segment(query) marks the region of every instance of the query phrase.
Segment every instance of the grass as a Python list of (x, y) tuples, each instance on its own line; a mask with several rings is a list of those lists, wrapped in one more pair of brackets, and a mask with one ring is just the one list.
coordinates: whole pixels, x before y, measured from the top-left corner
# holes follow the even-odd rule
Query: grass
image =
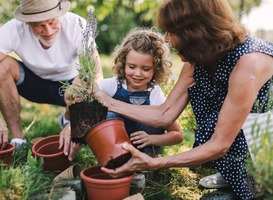
[[(52, 187), (54, 174), (46, 173), (42, 170), (41, 164), (36, 159), (32, 157), (30, 141), (35, 137), (59, 134), (61, 130), (58, 124), (58, 116), (63, 112), (64, 108), (45, 104), (40, 104), (32, 103), (22, 98), (21, 97), (22, 108), (21, 117), (22, 117), (24, 133), (28, 142), (28, 160), (24, 163), (17, 162), (20, 160), (14, 160), (11, 166), (7, 168), (3, 167), (0, 170), (0, 199), (28, 199), (32, 196), (43, 191), (45, 191)], [(161, 170), (154, 172), (154, 175), (147, 179), (145, 188), (142, 189), (131, 187), (131, 195), (139, 192), (144, 196), (145, 200), (172, 199), (195, 200), (199, 199), (205, 194), (209, 194), (215, 192), (215, 190), (209, 190), (198, 188), (198, 182), (201, 177), (208, 175), (214, 172), (213, 170), (209, 170), (201, 167), (197, 167), (193, 168), (173, 168)], [(182, 121), (183, 115), (179, 120), (179, 121), (185, 130), (184, 135), (184, 141), (180, 144), (165, 148), (165, 155), (170, 155), (185, 151), (191, 148), (194, 139), (192, 132), (187, 129)], [(88, 146), (82, 146), (73, 162), (78, 164), (83, 168), (97, 164), (96, 160)], [(101, 58), (105, 77), (110, 77), (113, 75), (111, 69), (111, 59), (109, 62), (109, 57), (102, 55)], [(177, 74), (181, 68), (180, 61), (176, 60), (174, 67)], [(171, 90), (168, 87), (166, 91)]]

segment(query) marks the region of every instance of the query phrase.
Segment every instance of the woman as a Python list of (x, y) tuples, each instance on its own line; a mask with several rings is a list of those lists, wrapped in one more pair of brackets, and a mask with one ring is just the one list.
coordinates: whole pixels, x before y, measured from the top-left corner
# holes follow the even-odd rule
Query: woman
[(198, 124), (195, 142), (196, 147), (188, 151), (175, 155), (157, 158), (151, 158), (140, 152), (130, 145), (124, 143), (124, 147), (132, 153), (132, 158), (124, 165), (114, 170), (103, 168), (101, 169), (116, 178), (129, 172), (147, 169), (153, 170), (170, 167), (189, 167), (212, 161), (215, 167), (230, 185), (235, 193), (242, 199), (250, 199), (254, 197), (253, 182), (246, 172), (246, 161), (248, 157), (248, 147), (241, 127), (250, 112), (264, 112), (273, 108), (267, 107), (267, 95), (273, 82), (273, 44), (268, 42), (253, 38), (247, 35), (245, 28), (237, 22), (227, 1), (219, 0), (164, 0), (160, 6), (158, 12), (158, 25), (166, 32), (165, 39), (177, 52), (181, 59), (185, 63), (178, 80), (164, 104), (157, 106), (143, 106), (131, 105), (112, 99), (100, 90), (96, 90), (96, 96), (110, 111), (118, 113), (132, 119), (151, 126), (164, 127), (170, 125), (181, 113), (190, 101)]

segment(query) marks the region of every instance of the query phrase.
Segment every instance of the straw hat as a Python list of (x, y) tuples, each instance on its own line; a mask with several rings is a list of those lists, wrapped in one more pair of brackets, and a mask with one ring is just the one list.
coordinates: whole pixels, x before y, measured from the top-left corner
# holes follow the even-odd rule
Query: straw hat
[(53, 18), (59, 17), (63, 15), (69, 10), (70, 4), (67, 0), (21, 0), (20, 6), (17, 7), (14, 12), (14, 18), (24, 22), (37, 22), (47, 20)]

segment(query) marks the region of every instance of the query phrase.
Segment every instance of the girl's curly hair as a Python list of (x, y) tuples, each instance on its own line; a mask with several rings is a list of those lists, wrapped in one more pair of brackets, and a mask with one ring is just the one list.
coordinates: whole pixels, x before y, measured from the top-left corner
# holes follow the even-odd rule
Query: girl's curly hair
[(115, 50), (113, 54), (114, 58), (114, 64), (112, 69), (115, 74), (121, 79), (125, 79), (125, 73), (126, 57), (130, 50), (133, 50), (137, 52), (145, 54), (149, 54), (153, 56), (154, 75), (151, 81), (152, 83), (160, 85), (166, 83), (171, 73), (170, 66), (171, 68), (172, 64), (168, 59), (170, 55), (170, 52), (168, 47), (164, 40), (163, 36), (154, 28), (150, 29), (146, 28), (135, 28), (130, 30), (123, 40), (120, 45), (116, 46)]

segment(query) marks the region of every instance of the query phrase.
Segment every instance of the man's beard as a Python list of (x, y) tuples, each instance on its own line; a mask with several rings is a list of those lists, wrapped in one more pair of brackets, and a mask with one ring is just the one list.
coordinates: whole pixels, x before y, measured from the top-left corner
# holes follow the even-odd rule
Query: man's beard
[(45, 40), (42, 36), (38, 35), (37, 37), (40, 43), (42, 43), (44, 46), (49, 47), (53, 46), (53, 45), (58, 37), (59, 36), (59, 32), (61, 31), (57, 30), (53, 33), (55, 34), (53, 39), (49, 40)]

